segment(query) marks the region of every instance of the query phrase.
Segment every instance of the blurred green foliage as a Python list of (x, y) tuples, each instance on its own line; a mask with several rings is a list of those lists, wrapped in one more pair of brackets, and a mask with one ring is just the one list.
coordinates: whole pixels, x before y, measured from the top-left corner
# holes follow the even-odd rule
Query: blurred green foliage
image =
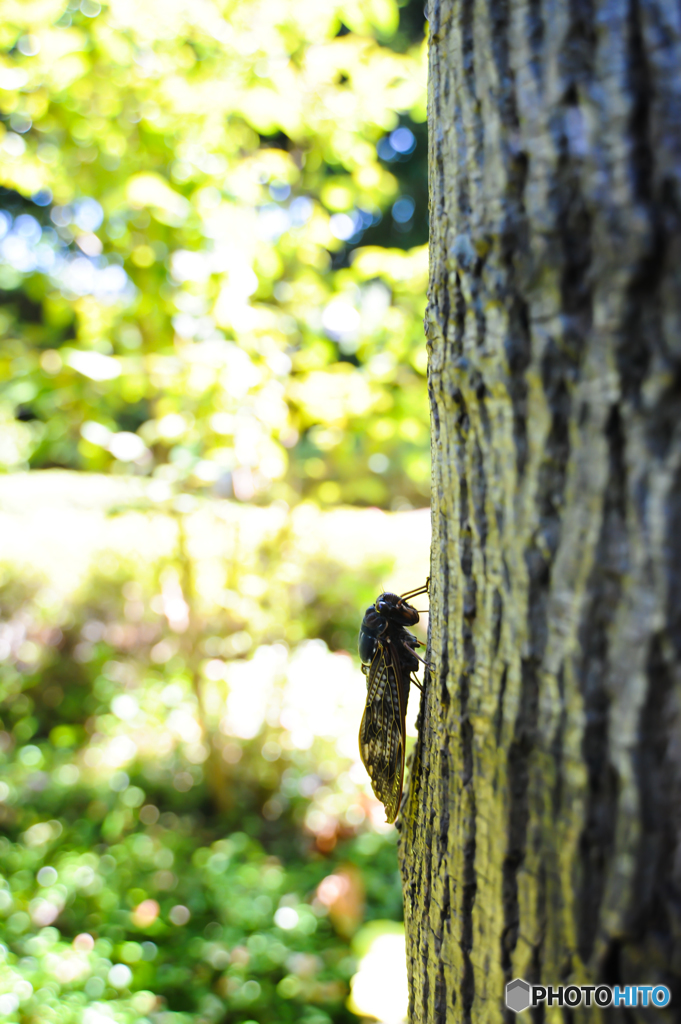
[[(29, 473), (13, 516), (6, 486), (0, 516), (5, 552), (0, 598), (0, 1013), (8, 1022), (322, 1024), (356, 1019), (346, 1003), (365, 924), (402, 917), (393, 830), (386, 828), (356, 751), (364, 682), (353, 658), (358, 616), (392, 574), (394, 554), (414, 549), (415, 520), (396, 532), (384, 513), (317, 509), (342, 503), (400, 509), (427, 504), (429, 472), (423, 317), (427, 268), (424, 20), (419, 0), (109, 0), (0, 0), (0, 470), (85, 470), (82, 474)], [(39, 478), (62, 481), (73, 505), (64, 507), (53, 492), (30, 491)], [(98, 503), (112, 514), (93, 523), (81, 509)]]
[(257, 501), (311, 497), (327, 505), (343, 502), (396, 508), (427, 504), (429, 476), (423, 317), (427, 268), (424, 24), (421, 2), (336, 0), (322, 4), (307, 0), (113, 0), (102, 6), (95, 0), (0, 0), (0, 232), (1, 424), (0, 463), (9, 469), (59, 467), (149, 475), (170, 486)]
[[(385, 539), (394, 517), (379, 512), (258, 509), (227, 502), (175, 501), (158, 506), (122, 499), (106, 521), (77, 504), (85, 491), (55, 477), (32, 505), (20, 483), (3, 491), (2, 529), (14, 553), (0, 580), (0, 1011), (8, 1021), (69, 1024), (238, 1022), (327, 1024), (358, 1019), (346, 1006), (357, 959), (352, 941), (366, 922), (401, 918), (401, 894), (394, 849), (395, 831), (386, 826), (357, 755), (356, 736), (364, 689), (358, 665), (341, 650), (356, 633), (357, 607), (369, 602), (393, 568)], [(337, 537), (340, 556), (350, 535), (358, 538), (350, 556), (337, 561), (328, 538)], [(400, 527), (406, 539), (415, 532), (412, 512)], [(97, 477), (82, 482), (95, 505)], [(64, 518), (64, 495), (76, 503)]]

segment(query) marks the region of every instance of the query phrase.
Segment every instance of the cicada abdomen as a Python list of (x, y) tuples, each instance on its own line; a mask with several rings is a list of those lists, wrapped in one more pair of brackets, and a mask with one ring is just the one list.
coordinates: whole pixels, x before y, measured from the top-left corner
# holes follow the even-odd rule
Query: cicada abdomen
[(403, 785), (406, 741), (405, 722), (411, 675), (418, 669), (419, 659), (414, 650), (421, 642), (404, 627), (414, 625), (419, 621), (419, 612), (405, 599), (428, 591), (428, 580), (425, 586), (401, 596), (387, 592), (381, 594), (373, 605), (366, 610), (360, 629), (358, 645), (363, 671), (367, 678), (367, 697), (359, 734), (360, 755), (369, 775), (375, 795), (385, 806), (387, 822), (394, 822), (400, 807)]

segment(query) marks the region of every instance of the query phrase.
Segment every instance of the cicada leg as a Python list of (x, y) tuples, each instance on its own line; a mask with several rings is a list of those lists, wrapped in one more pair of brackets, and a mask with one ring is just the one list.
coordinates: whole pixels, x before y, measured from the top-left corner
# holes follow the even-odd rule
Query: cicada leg
[(411, 591), (409, 591), (400, 595), (401, 599), (409, 599), (424, 593), (429, 593), (430, 577), (428, 577), (424, 585)]

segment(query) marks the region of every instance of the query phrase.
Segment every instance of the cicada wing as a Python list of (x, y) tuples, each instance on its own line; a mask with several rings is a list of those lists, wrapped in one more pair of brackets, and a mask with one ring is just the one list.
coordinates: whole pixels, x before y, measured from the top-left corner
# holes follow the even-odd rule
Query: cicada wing
[(374, 657), (368, 670), (367, 695), (365, 710), (360, 727), (359, 740), (360, 755), (370, 777), (374, 793), (385, 806), (387, 822), (392, 822), (396, 819), (399, 809), (403, 785), (406, 740), (405, 727), (406, 708), (409, 680), (403, 680), (399, 659), (395, 657), (391, 645), (379, 642)]

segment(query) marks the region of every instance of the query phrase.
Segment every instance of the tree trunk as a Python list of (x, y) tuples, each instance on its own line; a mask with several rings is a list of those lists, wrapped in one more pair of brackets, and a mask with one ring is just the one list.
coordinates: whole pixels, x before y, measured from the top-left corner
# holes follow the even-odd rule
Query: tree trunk
[[(427, 327), (433, 441), (431, 651), (400, 837), (411, 996), (410, 1021), (428, 1023), (512, 1020), (504, 1001), (504, 983), (517, 977), (541, 984), (667, 984), (673, 993), (667, 1010), (578, 1009), (575, 1021), (681, 1020), (681, 376), (681, 11), (671, 0), (430, 0), (430, 77), (431, 271)], [(532, 1020), (574, 1019), (556, 1006), (531, 1010)]]

